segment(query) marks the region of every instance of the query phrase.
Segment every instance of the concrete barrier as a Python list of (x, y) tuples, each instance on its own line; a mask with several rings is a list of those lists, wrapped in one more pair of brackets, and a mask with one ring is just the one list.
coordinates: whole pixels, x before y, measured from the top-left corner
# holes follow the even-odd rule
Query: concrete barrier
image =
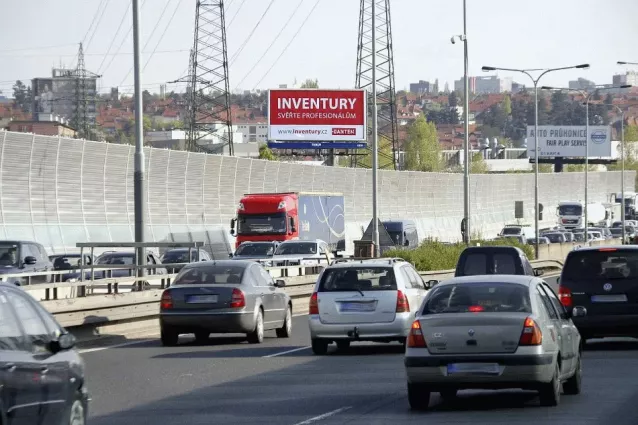
[[(539, 260), (555, 260), (564, 261), (568, 253), (576, 248), (585, 246), (581, 243), (563, 243), (559, 244), (543, 244), (539, 245)], [(621, 245), (621, 239), (610, 239), (610, 240), (591, 242), (590, 246), (594, 247), (599, 246), (612, 246)]]

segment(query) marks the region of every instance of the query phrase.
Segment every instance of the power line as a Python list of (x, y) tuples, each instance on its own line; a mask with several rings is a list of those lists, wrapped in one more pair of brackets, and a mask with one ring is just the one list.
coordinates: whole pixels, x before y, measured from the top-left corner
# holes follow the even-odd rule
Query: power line
[(269, 74), (283, 56), (291, 45), (296, 39), (298, 35), (304, 27), (306, 23), (309, 19), (317, 7), (320, 0), (317, 0), (291, 39), (280, 54), (275, 61), (262, 77), (257, 83), (253, 89), (254, 91), (257, 87)]
[(247, 38), (230, 60), (230, 66), (234, 65), (233, 64), (242, 52), (250, 40), (261, 23), (273, 4), (274, 4), (275, 0), (271, 0), (266, 9), (262, 15), (259, 19), (257, 23), (250, 33)]
[(247, 0), (242, 0), (237, 10), (233, 16), (231, 18), (227, 27), (230, 27), (235, 19), (242, 8), (246, 1)]
[(45, 50), (49, 49), (62, 47), (77, 46), (77, 43), (67, 43), (67, 44), (44, 46), (35, 47), (29, 48), (20, 48), (4, 49), (0, 50), (0, 53), (5, 52), (19, 51), (32, 50)]
[[(116, 52), (118, 52), (119, 53), (122, 47), (127, 40), (127, 39), (133, 28), (132, 23), (125, 36), (122, 40)], [(115, 56), (113, 56), (107, 67), (102, 70), (101, 75), (102, 73), (103, 75), (113, 62), (115, 58)], [(147, 0), (143, 0), (141, 8), (142, 7), (143, 8)]]
[[(155, 24), (153, 29), (150, 35), (147, 39), (145, 44), (142, 50), (146, 50), (147, 47), (155, 32), (159, 26), (160, 23), (171, 1), (172, 0), (167, 0), (163, 9), (158, 19)], [(131, 66), (122, 81), (122, 83), (126, 80), (132, 71), (133, 70), (133, 66)]]
[(92, 41), (100, 25), (105, 13), (106, 9), (108, 8), (109, 0), (106, 0), (106, 1), (96, 25), (92, 34), (90, 38), (86, 44), (86, 48), (87, 50)]
[(91, 22), (91, 23), (85, 35), (82, 40), (82, 43), (85, 43), (88, 36), (96, 21), (99, 15), (99, 13), (105, 0), (101, 0)]
[(127, 16), (128, 16), (128, 12), (131, 6), (131, 2), (128, 2), (128, 5), (121, 19), (120, 23), (112, 40), (103, 59), (99, 67), (98, 68), (98, 73), (100, 73), (100, 71), (106, 60), (108, 54), (111, 50), (116, 39), (124, 23)]
[(274, 45), (278, 40), (288, 26), (288, 25), (296, 14), (305, 1), (306, 0), (301, 0), (287, 20), (284, 24), (279, 32), (270, 44), (266, 49), (262, 55), (251, 68), (249, 72), (245, 74), (235, 88), (236, 89), (245, 81), (248, 76), (250, 76), (257, 67), (266, 56)]
[[(0, 57), (17, 57), (15, 58), (24, 57), (77, 57), (77, 53), (75, 54), (42, 54), (38, 53), (23, 55), (5, 55), (0, 53)], [(88, 56), (132, 56), (134, 52), (120, 52), (116, 53), (95, 53), (89, 54), (85, 53), (85, 57)], [(189, 49), (179, 49), (175, 50), (167, 50), (155, 51), (155, 54), (164, 53), (180, 53), (189, 51)], [(149, 54), (153, 51), (141, 51), (145, 54)]]
[(153, 51), (147, 60), (143, 68), (143, 70), (145, 70), (156, 51), (166, 34), (176, 14), (179, 9), (180, 4), (182, 0), (178, 0), (177, 5), (166, 26), (155, 47)]

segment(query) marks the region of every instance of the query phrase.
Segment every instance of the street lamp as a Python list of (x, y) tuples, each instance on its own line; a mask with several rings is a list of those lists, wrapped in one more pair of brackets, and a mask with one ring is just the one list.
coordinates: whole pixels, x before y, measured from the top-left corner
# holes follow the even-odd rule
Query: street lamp
[[(584, 236), (585, 244), (589, 245), (588, 234), (588, 187), (589, 145), (590, 136), (589, 133), (589, 102), (593, 94), (600, 90), (622, 89), (631, 87), (631, 85), (621, 85), (617, 86), (594, 86), (595, 90), (592, 92), (580, 89), (558, 88), (547, 86), (540, 87), (544, 90), (575, 91), (581, 93), (585, 98), (586, 116), (585, 135), (586, 139), (585, 144), (585, 189), (584, 212)], [(623, 199), (623, 217), (624, 215), (624, 197)]]
[(468, 68), (468, 54), (467, 31), (467, 13), (466, 0), (463, 0), (463, 35), (456, 35), (451, 38), (451, 43), (455, 44), (456, 39), (464, 43), (464, 134), (464, 216), (462, 228), (465, 231), (463, 235), (464, 243), (469, 245), (471, 241), (470, 213), (471, 209), (470, 202), (470, 155), (469, 132), (469, 91)]
[[(482, 70), (486, 72), (499, 70), (503, 71), (518, 72), (525, 74), (531, 79), (534, 85), (535, 95), (535, 129), (534, 133), (535, 183), (534, 195), (535, 201), (535, 206), (534, 210), (535, 214), (535, 255), (538, 260), (539, 254), (539, 183), (539, 160), (538, 137), (538, 82), (545, 74), (556, 71), (574, 69), (589, 69), (589, 64), (579, 64), (581, 65), (548, 69), (515, 69), (487, 66), (483, 66)], [(542, 71), (542, 73), (535, 79), (529, 72)]]

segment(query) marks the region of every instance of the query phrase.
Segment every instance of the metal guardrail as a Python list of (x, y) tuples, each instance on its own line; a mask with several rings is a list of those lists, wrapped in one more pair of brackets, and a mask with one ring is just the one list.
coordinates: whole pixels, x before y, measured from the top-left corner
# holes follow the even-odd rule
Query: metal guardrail
[[(23, 287), (38, 299), (37, 291), (45, 291), (45, 299), (40, 298), (42, 305), (50, 311), (63, 326), (70, 327), (104, 324), (127, 320), (141, 320), (153, 318), (159, 314), (158, 305), (163, 289), (169, 286), (175, 274), (105, 279), (83, 282), (61, 282)], [(282, 279), (287, 283), (284, 289), (293, 301), (293, 306), (300, 304), (305, 308), (316, 282), (320, 270), (329, 263), (318, 263), (317, 266), (269, 267), (267, 269), (273, 277)], [(49, 292), (67, 288), (74, 289), (83, 286), (89, 288), (83, 297), (56, 299), (48, 298)], [(449, 270), (418, 272), (426, 280), (443, 280), (453, 277), (455, 270)], [(123, 293), (117, 291), (118, 285), (133, 284), (141, 280), (147, 281), (149, 284), (146, 290)], [(535, 269), (562, 269), (563, 262), (555, 260), (537, 260), (532, 262)], [(107, 288), (107, 293), (96, 293), (95, 288)], [(305, 273), (308, 270), (314, 273)]]

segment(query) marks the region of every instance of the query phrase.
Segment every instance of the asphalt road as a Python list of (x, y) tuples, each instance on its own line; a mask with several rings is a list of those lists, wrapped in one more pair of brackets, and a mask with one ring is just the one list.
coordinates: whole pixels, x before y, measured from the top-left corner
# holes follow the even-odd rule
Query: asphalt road
[(516, 391), (492, 392), (473, 391), (461, 392), (457, 402), (446, 404), (434, 395), (429, 413), (410, 412), (406, 396), (402, 351), (398, 344), (376, 344), (355, 345), (345, 353), (332, 352), (322, 357), (313, 356), (309, 348), (307, 317), (294, 318), (293, 338), (278, 340), (272, 332), (262, 345), (251, 345), (238, 338), (211, 338), (207, 344), (199, 345), (186, 336), (178, 347), (165, 348), (155, 339), (129, 345), (84, 353), (92, 399), (90, 425), (162, 424), (166, 425), (255, 424), (299, 425), (370, 424), (420, 424), (426, 421), (432, 424), (550, 424), (571, 425), (594, 424), (635, 425), (638, 419), (638, 340), (621, 340), (590, 343), (584, 355), (584, 392), (578, 396), (564, 396), (557, 408), (539, 407), (535, 393)]

